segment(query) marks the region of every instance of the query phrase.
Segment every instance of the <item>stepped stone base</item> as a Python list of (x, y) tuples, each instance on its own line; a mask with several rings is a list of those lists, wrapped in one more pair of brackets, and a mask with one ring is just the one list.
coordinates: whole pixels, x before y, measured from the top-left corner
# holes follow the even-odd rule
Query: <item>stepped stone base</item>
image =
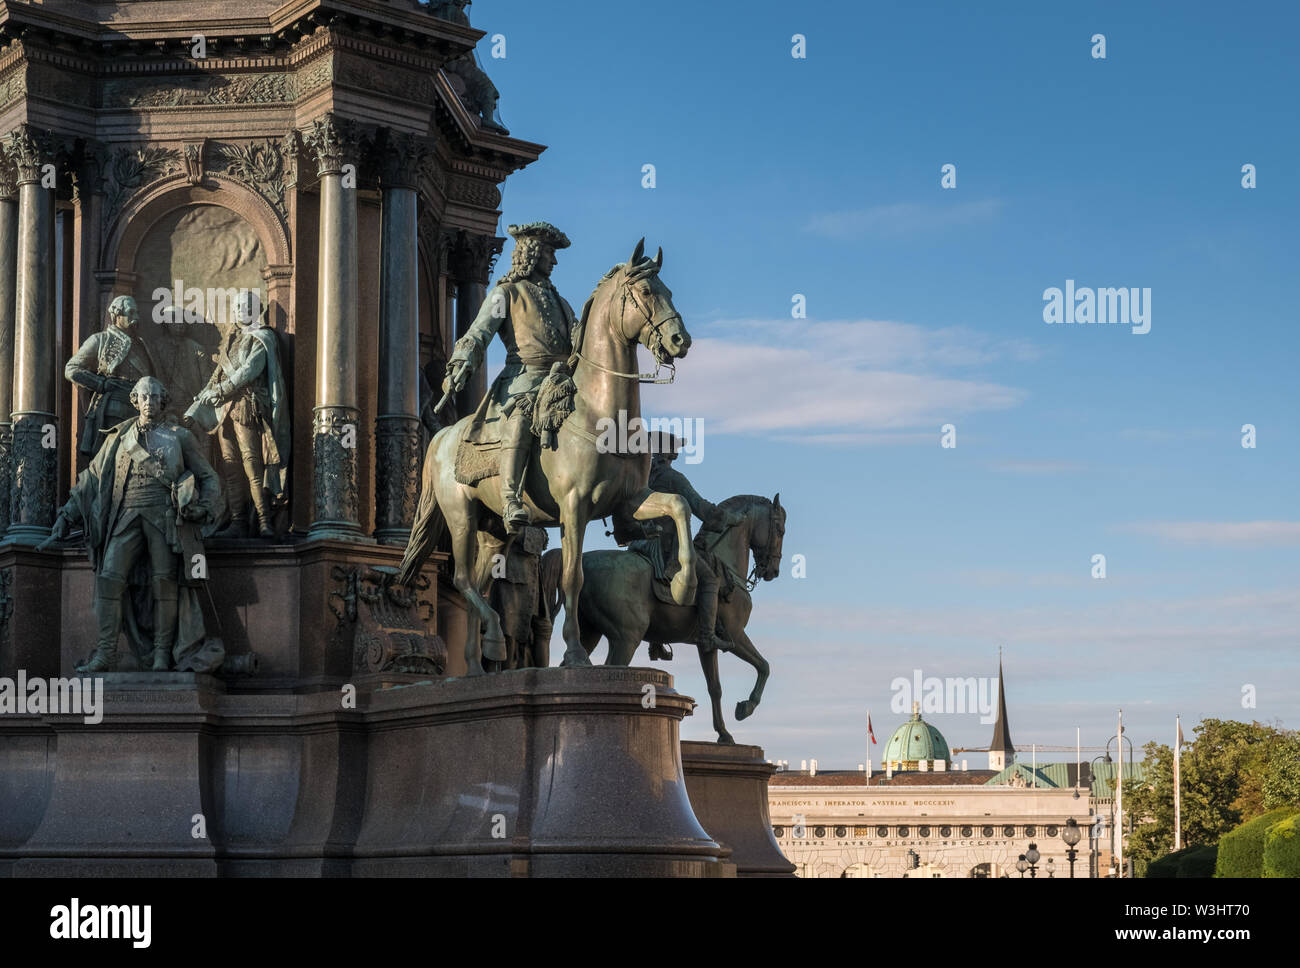
[[(733, 876), (736, 865), (694, 816), (683, 771), (679, 725), (694, 703), (673, 690), (671, 676), (658, 670), (598, 667), (517, 671), (490, 676), (429, 681), (348, 695), (348, 690), (295, 695), (231, 694), (217, 677), (181, 673), (106, 673), (103, 722), (93, 725), (73, 715), (7, 715), (0, 719), (0, 876)], [(643, 705), (646, 684), (654, 687), (654, 706)]]

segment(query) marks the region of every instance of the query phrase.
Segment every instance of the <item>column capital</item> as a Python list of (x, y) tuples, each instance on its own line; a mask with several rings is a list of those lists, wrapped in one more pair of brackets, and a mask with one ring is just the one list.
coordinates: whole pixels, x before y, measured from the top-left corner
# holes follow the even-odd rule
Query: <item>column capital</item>
[(374, 148), (374, 155), (379, 170), (380, 184), (382, 188), (395, 188), (416, 189), (426, 157), (433, 149), (432, 139), (381, 127), (377, 133)]
[(101, 195), (105, 193), (111, 155), (107, 146), (96, 140), (78, 140), (70, 162), (72, 181), (72, 196), (75, 201), (90, 195)]
[(446, 231), (445, 235), (449, 249), (449, 268), (459, 283), (476, 282), (486, 287), (489, 283), (493, 267), (504, 246), (504, 238), (471, 233), (464, 229)]
[(53, 138), (51, 132), (26, 124), (21, 124), (8, 137), (5, 142), (6, 153), (17, 171), (17, 185), (41, 182), (43, 166), (53, 163)]
[(323, 176), (340, 172), (345, 164), (357, 164), (362, 148), (362, 133), (356, 123), (350, 119), (340, 117), (332, 113), (328, 113), (313, 121), (301, 134), (304, 146), (315, 156), (317, 163), (317, 175)]

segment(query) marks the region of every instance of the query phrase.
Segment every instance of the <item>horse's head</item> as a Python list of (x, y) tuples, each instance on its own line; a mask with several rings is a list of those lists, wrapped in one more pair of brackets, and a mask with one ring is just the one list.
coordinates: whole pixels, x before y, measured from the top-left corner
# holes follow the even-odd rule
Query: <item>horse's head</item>
[(778, 492), (771, 502), (761, 501), (754, 504), (751, 509), (750, 549), (754, 556), (754, 575), (765, 581), (771, 581), (779, 576), (785, 530), (786, 511), (780, 504)]
[(672, 301), (672, 293), (659, 277), (663, 262), (662, 247), (653, 260), (644, 256), (645, 241), (643, 237), (637, 244), (631, 257), (621, 268), (622, 311), (620, 328), (623, 336), (630, 341), (634, 339), (651, 351), (657, 363), (666, 364), (675, 359), (684, 358), (691, 344), (691, 337)]
[(722, 532), (722, 536), (711, 545), (735, 571), (743, 571), (747, 562), (746, 554), (753, 555), (753, 566), (749, 574), (748, 583), (751, 588), (758, 580), (771, 581), (779, 576), (787, 511), (780, 505), (779, 492), (772, 500), (756, 495), (736, 495), (721, 502), (720, 508), (741, 515), (734, 542), (727, 539), (730, 529), (719, 524), (725, 518), (713, 519), (700, 531)]

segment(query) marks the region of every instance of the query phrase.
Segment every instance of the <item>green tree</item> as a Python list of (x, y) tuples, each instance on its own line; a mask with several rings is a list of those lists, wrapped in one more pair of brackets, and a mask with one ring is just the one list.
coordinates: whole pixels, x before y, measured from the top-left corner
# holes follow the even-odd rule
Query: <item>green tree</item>
[[(1274, 806), (1300, 803), (1300, 735), (1268, 724), (1206, 719), (1194, 728), (1195, 739), (1184, 748), (1181, 760), (1183, 848), (1215, 845), (1223, 835)], [(1144, 780), (1125, 782), (1125, 808), (1136, 823), (1128, 842), (1128, 852), (1140, 872), (1150, 862), (1167, 854), (1173, 848), (1173, 749), (1169, 746), (1152, 742), (1143, 747), (1147, 771)]]
[(1272, 747), (1268, 765), (1268, 774), (1263, 785), (1263, 805), (1265, 809), (1287, 806), (1300, 806), (1300, 733), (1293, 733)]

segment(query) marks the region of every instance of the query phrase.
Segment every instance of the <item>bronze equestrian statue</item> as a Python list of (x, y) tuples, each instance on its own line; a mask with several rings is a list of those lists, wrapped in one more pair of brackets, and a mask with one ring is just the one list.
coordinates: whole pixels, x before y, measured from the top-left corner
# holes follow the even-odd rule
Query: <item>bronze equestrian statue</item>
[[(737, 704), (734, 714), (739, 721), (749, 717), (759, 704), (770, 667), (744, 631), (752, 611), (751, 589), (760, 581), (773, 581), (779, 574), (786, 518), (779, 494), (771, 500), (755, 495), (739, 495), (725, 500), (718, 506), (722, 514), (715, 515), (694, 539), (702, 561), (707, 558), (722, 580), (718, 614), (732, 641), (713, 648), (698, 642), (699, 621), (696, 607), (665, 603), (650, 561), (636, 552), (605, 550), (589, 552), (584, 557), (585, 582), (579, 601), (583, 647), (589, 654), (603, 637), (608, 640), (607, 665), (630, 665), (640, 642), (696, 644), (712, 704), (713, 724), (721, 743), (735, 742), (726, 728), (721, 708), (721, 689), (717, 659), (719, 650), (731, 652), (754, 667), (758, 676), (749, 698)], [(558, 603), (553, 564), (549, 559), (556, 551), (542, 557), (543, 593), (553, 612)], [(748, 567), (751, 551), (754, 556), (753, 568)]]
[[(492, 328), (520, 353), (477, 412), (438, 432), (425, 454), (419, 509), (397, 580), (412, 583), (445, 526), (450, 530), (455, 567), (453, 581), (472, 611), (465, 651), (469, 675), (483, 674), (482, 658), (502, 663), (508, 658), (499, 619), (485, 597), (492, 581), (491, 558), (513, 540), (499, 521), (515, 493), (533, 525), (561, 528), (562, 586), (566, 601), (577, 601), (583, 584), (582, 547), (588, 522), (618, 512), (637, 521), (670, 516), (679, 534), (679, 570), (671, 583), (675, 601), (692, 601), (696, 582), (689, 505), (681, 496), (649, 489), (649, 447), (627, 453), (606, 445), (604, 437), (613, 421), (640, 421), (639, 382), (655, 376), (637, 371), (637, 345), (647, 347), (660, 367), (686, 355), (691, 339), (660, 276), (664, 253), (646, 259), (643, 238), (628, 260), (605, 273), (567, 334), (550, 332), (564, 314), (541, 281), (547, 275), (562, 233), (544, 223), (509, 229), (516, 238), (537, 240), (537, 245), (517, 245), (509, 274), (489, 292), (464, 349), (457, 347), (461, 363), (449, 364), (447, 390), (463, 387), (478, 353), (483, 333)], [(515, 456), (498, 444), (495, 464), (489, 440), (469, 440), (472, 428), (510, 418), (517, 407), (537, 408), (532, 424), (536, 434), (547, 382), (563, 385), (568, 373), (576, 390), (567, 418), (550, 434), (555, 446), (537, 447), (531, 437), (519, 491), (505, 485)], [(588, 665), (576, 608), (567, 610), (563, 630), (566, 649), (562, 665)], [(529, 365), (548, 369), (541, 386), (526, 371)], [(539, 355), (525, 362), (523, 348), (536, 346)]]

